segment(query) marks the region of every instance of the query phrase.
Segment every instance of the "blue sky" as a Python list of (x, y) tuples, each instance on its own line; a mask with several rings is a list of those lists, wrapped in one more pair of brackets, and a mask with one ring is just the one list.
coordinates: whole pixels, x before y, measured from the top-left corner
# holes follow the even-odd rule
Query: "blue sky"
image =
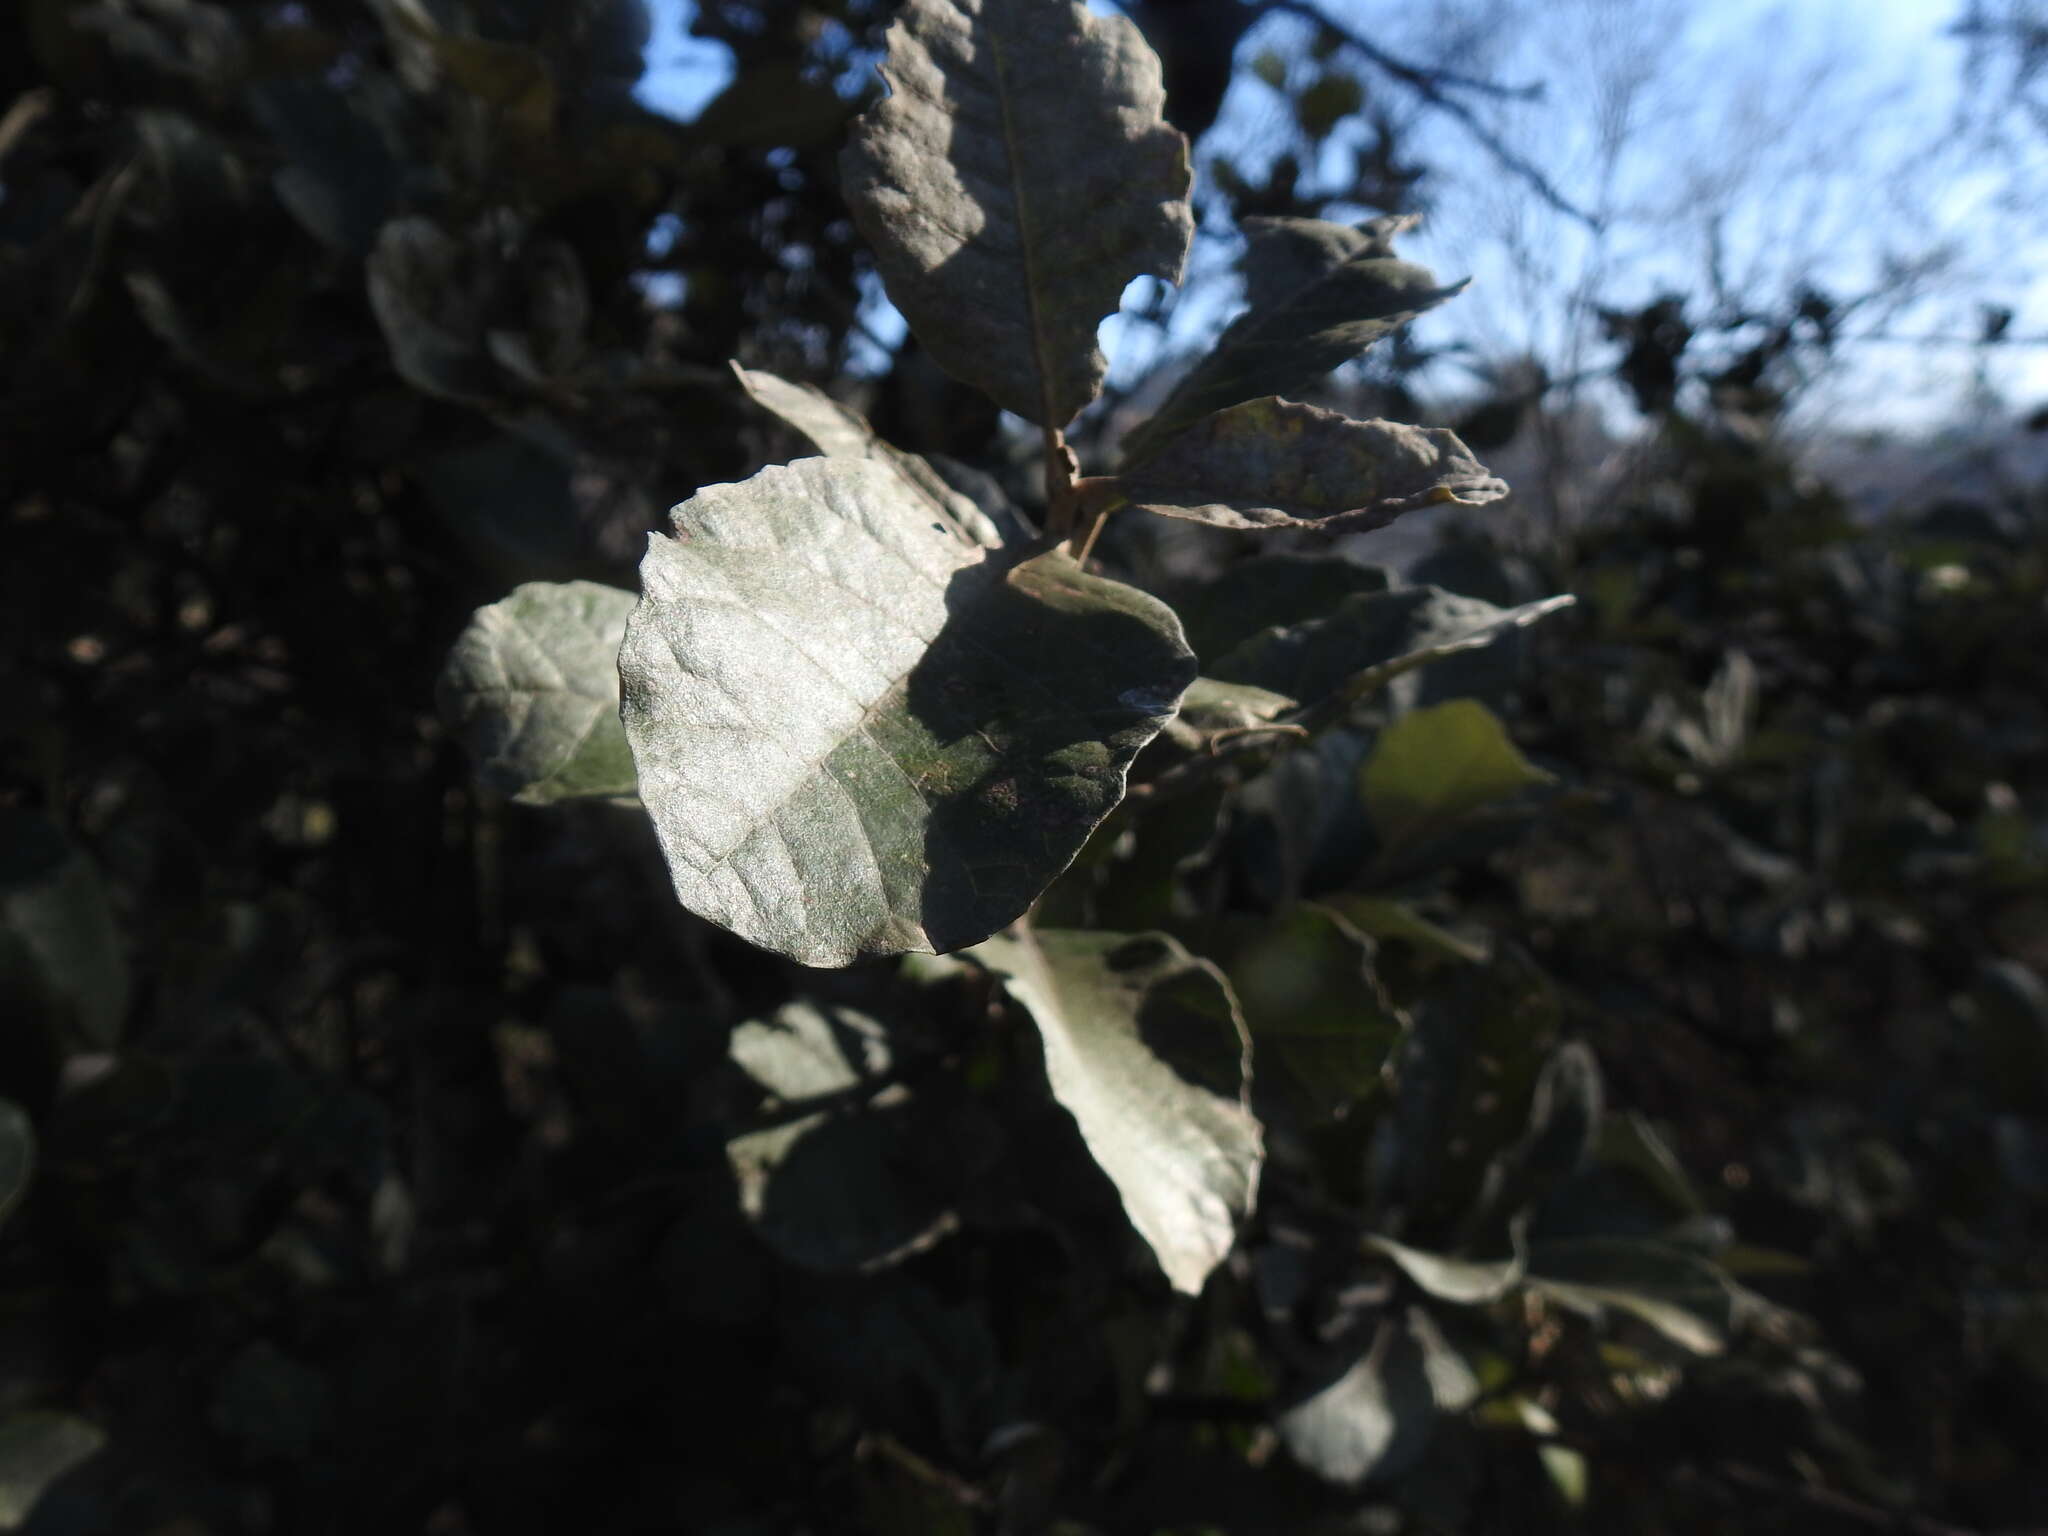
[[(1814, 272), (1836, 293), (1870, 285), (1889, 252), (1947, 245), (1951, 270), (1919, 302), (1885, 318), (1886, 335), (1971, 334), (1980, 298), (2014, 306), (2016, 333), (2048, 334), (2047, 146), (2021, 136), (2012, 161), (1991, 158), (1950, 132), (1964, 99), (1961, 44), (1944, 35), (1958, 0), (1553, 0), (1492, 33), (1469, 63), (1498, 79), (1548, 81), (1546, 101), (1498, 110), (1492, 125), (1583, 203), (1601, 202), (1614, 217), (1602, 239), (1533, 202), (1463, 131), (1437, 114), (1411, 112), (1414, 152), (1432, 167), (1432, 212), (1412, 246), (1417, 259), (1476, 280), (1467, 297), (1419, 323), (1423, 340), (1464, 342), (1482, 355), (1593, 359), (1581, 296), (1592, 291), (1611, 304), (1644, 301), (1666, 286), (1697, 292), (1706, 285), (1706, 208), (1721, 205), (1721, 256), (1736, 290), (1766, 298), (1796, 271)], [(1953, 410), (1977, 369), (2020, 410), (2048, 400), (2048, 348), (2010, 349), (1987, 358), (1969, 349), (1863, 341), (1814, 408), (1842, 425), (1922, 426)], [(655, 0), (643, 101), (687, 121), (731, 78), (724, 47), (688, 36), (689, 0)], [(1442, 45), (1444, 17), (1470, 16), (1486, 0), (1393, 4), (1327, 0), (1326, 14), (1413, 58), (1429, 60)], [(1248, 75), (1236, 83), (1211, 141), (1243, 164), (1282, 144), (1289, 130), (1284, 99)], [(1230, 284), (1218, 282), (1180, 312), (1165, 345), (1191, 344), (1228, 316)], [(1266, 50), (1297, 59), (1307, 28), (1292, 17), (1270, 17), (1247, 34), (1240, 60)], [(1143, 369), (1160, 341), (1112, 320), (1103, 340), (1124, 374)], [(1620, 109), (1629, 122), (1624, 151), (1606, 155), (1601, 130)], [(1347, 135), (1341, 131), (1323, 153), (1341, 182)], [(1197, 257), (1213, 273), (1229, 268), (1226, 246)], [(1446, 373), (1438, 387), (1456, 393), (1471, 381)]]

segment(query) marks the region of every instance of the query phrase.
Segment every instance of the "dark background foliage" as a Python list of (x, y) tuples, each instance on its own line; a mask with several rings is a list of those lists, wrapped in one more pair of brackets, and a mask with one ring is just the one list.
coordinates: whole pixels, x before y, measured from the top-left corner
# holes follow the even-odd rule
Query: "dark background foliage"
[[(976, 974), (931, 966), (801, 974), (680, 912), (642, 816), (600, 803), (530, 811), (482, 792), (434, 713), (434, 676), (469, 612), (524, 579), (630, 581), (641, 537), (667, 505), (776, 451), (723, 365), (840, 380), (863, 345), (859, 249), (832, 168), (886, 16), (881, 5), (718, 0), (694, 19), (740, 68), (688, 128), (634, 103), (647, 21), (633, 2), (21, 0), (0, 15), (0, 1003), (0, 1089), (33, 1126), (36, 1172), (0, 1237), (0, 1516), (36, 1533), (1232, 1530), (1944, 1531), (2048, 1528), (2048, 988), (2048, 514), (2038, 496), (1947, 501), (1868, 527), (1776, 444), (1777, 381), (1830, 338), (1826, 300), (1802, 295), (1741, 355), (1706, 357), (1679, 296), (1608, 317), (1614, 374), (1642, 406), (1648, 469), (1596, 525), (1544, 538), (1452, 537), (1410, 576), (1503, 605), (1570, 590), (1580, 605), (1498, 665), (1430, 686), (1485, 697), (1554, 782), (1422, 858), (1362, 842), (1347, 749), (1241, 770), (1106, 836), (1047, 903), (1063, 922), (1170, 930), (1237, 980), (1255, 1027), (1274, 1154), (1258, 1224), (1201, 1299), (1171, 1297), (1045, 1086), (1034, 1040)], [(1521, 1293), (1458, 1308), (1357, 1243), (1359, 1223), (1426, 1246), (1491, 1210), (1553, 1244), (1655, 1241), (1741, 1282), (1718, 1354)], [(785, 1169), (771, 1221), (742, 1210), (725, 1142), (775, 1117), (727, 1060), (728, 1031), (797, 999), (884, 1018), (906, 1102)], [(993, 412), (910, 344), (865, 371), (864, 406), (886, 436), (1031, 486)], [(1334, 567), (1239, 567), (1113, 526), (1104, 558), (1180, 602), (1206, 662), (1255, 629), (1245, 591)], [(1361, 1488), (1314, 1476), (1270, 1421), (1365, 1352), (1396, 1445)], [(1246, 14), (1214, 0), (1149, 0), (1175, 121), (1196, 135), (1214, 118)], [(1404, 206), (1414, 184), (1386, 122), (1372, 185), (1298, 192), (1296, 160), (1198, 187), (1204, 218)], [(1322, 63), (1299, 86), (1303, 145), (1370, 102)], [(1511, 435), (1542, 393), (1517, 384), (1463, 412), (1474, 445)], [(1449, 1349), (1469, 1364), (1477, 1401), (1441, 1414), (1419, 1372)], [(1409, 1052), (1391, 1077), (1353, 1046), (1376, 1029)], [(1377, 398), (1409, 413), (1397, 348)], [(878, 1232), (917, 1238), (873, 1265)]]

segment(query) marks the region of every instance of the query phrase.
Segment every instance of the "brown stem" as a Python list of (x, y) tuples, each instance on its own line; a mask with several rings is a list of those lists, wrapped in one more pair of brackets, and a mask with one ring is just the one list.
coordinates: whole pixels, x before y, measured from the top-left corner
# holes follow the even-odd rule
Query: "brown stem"
[(1048, 425), (1043, 428), (1045, 460), (1045, 488), (1048, 507), (1046, 533), (1055, 541), (1072, 535), (1079, 511), (1075, 491), (1078, 464), (1059, 427)]

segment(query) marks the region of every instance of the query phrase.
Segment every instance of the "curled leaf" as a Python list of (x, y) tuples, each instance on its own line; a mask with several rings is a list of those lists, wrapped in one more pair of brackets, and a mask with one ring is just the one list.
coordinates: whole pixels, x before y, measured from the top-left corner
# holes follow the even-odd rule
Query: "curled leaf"
[(1414, 224), (1413, 218), (1387, 218), (1357, 228), (1309, 219), (1247, 219), (1243, 225), (1250, 242), (1244, 260), (1248, 309), (1223, 333), (1214, 350), (1185, 377), (1156, 415), (1126, 441), (1125, 463), (1139, 463), (1179, 432), (1215, 412), (1261, 396), (1295, 396), (1421, 312), (1455, 295), (1463, 285), (1441, 287), (1431, 272), (1393, 257), (1391, 237)]
[(1430, 505), (1478, 506), (1507, 495), (1507, 484), (1489, 474), (1450, 430), (1351, 419), (1338, 412), (1270, 397), (1234, 406), (1206, 417), (1163, 445), (1145, 461), (1109, 481), (1116, 494), (1141, 510), (1244, 531), (1310, 527), (1333, 531), (1362, 531), (1383, 526), (1404, 512)]

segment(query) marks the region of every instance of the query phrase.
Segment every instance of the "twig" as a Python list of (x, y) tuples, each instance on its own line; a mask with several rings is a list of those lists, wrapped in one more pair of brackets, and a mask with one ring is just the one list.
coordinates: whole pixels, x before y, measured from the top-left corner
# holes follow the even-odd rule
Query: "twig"
[(1265, 0), (1265, 10), (1306, 18), (1323, 27), (1386, 74), (1405, 84), (1426, 102), (1460, 122), (1471, 136), (1502, 166), (1529, 184), (1536, 193), (1556, 210), (1598, 231), (1601, 219), (1577, 206), (1533, 163), (1502, 141), (1465, 103), (1448, 93), (1452, 90), (1463, 90), (1507, 100), (1535, 100), (1541, 93), (1540, 86), (1510, 87), (1449, 71), (1424, 67), (1399, 59), (1351, 29), (1331, 20), (1308, 0)]
[(917, 1480), (944, 1492), (965, 1508), (978, 1509), (989, 1506), (990, 1498), (983, 1490), (966, 1480), (935, 1465), (886, 1433), (877, 1432), (863, 1435), (856, 1449), (856, 1458), (878, 1456), (893, 1463)]

